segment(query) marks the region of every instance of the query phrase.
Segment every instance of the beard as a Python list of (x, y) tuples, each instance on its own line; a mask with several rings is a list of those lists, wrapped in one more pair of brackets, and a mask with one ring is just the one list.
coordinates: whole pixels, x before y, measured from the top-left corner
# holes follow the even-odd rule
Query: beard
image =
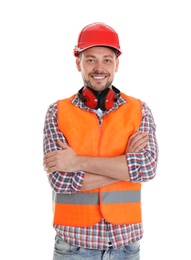
[(93, 86), (90, 82), (91, 81), (85, 80), (84, 81), (84, 86), (87, 87), (91, 88), (91, 89), (100, 93), (101, 92), (105, 89), (110, 88), (112, 84), (112, 81), (108, 81), (105, 85), (106, 86), (103, 86), (101, 90), (97, 90), (97, 88)]

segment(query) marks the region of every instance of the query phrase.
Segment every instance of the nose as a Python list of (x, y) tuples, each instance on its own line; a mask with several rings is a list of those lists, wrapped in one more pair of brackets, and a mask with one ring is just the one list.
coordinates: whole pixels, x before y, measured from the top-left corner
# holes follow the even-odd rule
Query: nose
[(100, 62), (96, 62), (95, 67), (94, 65), (93, 71), (96, 73), (103, 73), (104, 71), (103, 64)]

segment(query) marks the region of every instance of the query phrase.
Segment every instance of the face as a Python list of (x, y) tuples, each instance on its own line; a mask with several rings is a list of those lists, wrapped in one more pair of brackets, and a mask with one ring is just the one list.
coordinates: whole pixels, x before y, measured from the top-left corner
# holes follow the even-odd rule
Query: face
[(84, 84), (84, 86), (88, 86), (92, 89), (99, 92), (103, 91), (106, 88), (111, 88), (115, 73), (118, 71), (119, 60), (114, 52), (114, 51), (109, 48), (105, 47), (91, 47), (81, 53), (80, 57), (76, 58), (76, 63), (78, 71), (81, 72), (82, 77)]

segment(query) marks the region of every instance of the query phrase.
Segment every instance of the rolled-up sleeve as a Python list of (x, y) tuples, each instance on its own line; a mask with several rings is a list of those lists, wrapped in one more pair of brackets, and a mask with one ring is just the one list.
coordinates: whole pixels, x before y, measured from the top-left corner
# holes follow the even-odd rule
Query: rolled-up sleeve
[[(59, 139), (64, 142), (67, 142), (61, 131), (60, 131), (58, 127), (57, 114), (57, 103), (52, 103), (54, 104), (50, 105), (47, 111), (45, 118), (44, 126), (43, 131), (43, 151), (44, 155), (49, 152), (62, 149), (57, 145), (57, 140)], [(76, 172), (64, 172), (56, 171), (56, 172), (49, 174), (48, 177), (49, 182), (54, 192), (59, 193), (71, 194), (79, 192), (83, 183), (84, 179), (84, 172), (80, 171)]]
[(142, 122), (140, 127), (138, 130), (142, 131), (147, 132), (149, 136), (149, 140), (147, 146), (139, 152), (133, 153), (127, 153), (126, 155), (129, 173), (130, 175), (130, 181), (133, 182), (145, 182), (150, 180), (154, 178), (156, 174), (157, 165), (158, 161), (158, 145), (156, 137), (156, 127), (152, 113), (150, 109), (145, 102), (142, 102)]

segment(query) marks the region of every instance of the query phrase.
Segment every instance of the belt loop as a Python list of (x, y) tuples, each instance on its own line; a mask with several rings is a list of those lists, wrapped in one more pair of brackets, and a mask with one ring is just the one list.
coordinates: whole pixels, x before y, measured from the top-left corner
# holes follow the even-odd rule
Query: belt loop
[(109, 248), (113, 247), (111, 242), (109, 242), (108, 245)]

